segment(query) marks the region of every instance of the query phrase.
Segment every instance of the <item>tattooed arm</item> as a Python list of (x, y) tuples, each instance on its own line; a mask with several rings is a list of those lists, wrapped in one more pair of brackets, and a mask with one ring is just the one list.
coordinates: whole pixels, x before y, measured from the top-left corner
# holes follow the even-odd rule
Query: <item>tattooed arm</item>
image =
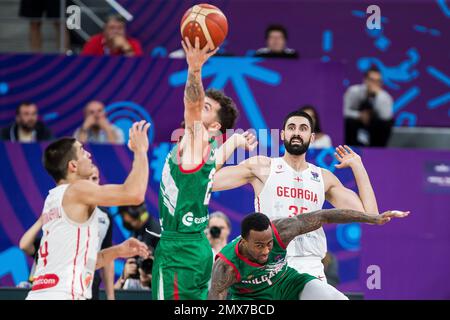
[(181, 43), (185, 52), (188, 65), (188, 75), (185, 88), (184, 97), (184, 113), (185, 133), (180, 144), (181, 164), (184, 170), (190, 170), (196, 168), (202, 163), (206, 149), (208, 145), (209, 136), (206, 128), (202, 121), (202, 112), (203, 108), (213, 108), (205, 103), (205, 94), (201, 77), (202, 67), (209, 57), (216, 53), (216, 49), (208, 54), (208, 44), (201, 50), (198, 37), (195, 40), (194, 48), (187, 37)]
[(358, 211), (345, 209), (329, 209), (327, 210), (319, 210), (314, 212), (302, 214), (294, 217), (275, 220), (273, 223), (278, 231), (282, 242), (286, 245), (297, 236), (303, 234), (313, 231), (319, 228), (324, 224), (335, 223), (341, 224), (357, 222), (382, 225), (390, 221), (391, 218), (402, 218), (407, 216), (410, 212), (394, 211), (387, 211), (380, 215), (376, 215), (366, 214)]
[(213, 55), (217, 52), (217, 48), (213, 51), (208, 53), (209, 48), (214, 46), (213, 44), (209, 44), (200, 50), (200, 45), (198, 37), (195, 40), (195, 44), (193, 47), (192, 45), (187, 37), (182, 41), (182, 45), (185, 52), (188, 65), (188, 75), (184, 95), (185, 114), (184, 114), (186, 130), (189, 132), (193, 133), (195, 122), (201, 122), (201, 115), (205, 102), (205, 94), (202, 82), (201, 73), (203, 64)]
[(215, 261), (212, 271), (211, 286), (208, 295), (208, 300), (225, 300), (227, 296), (228, 288), (232, 285), (237, 282), (235, 272), (232, 266), (228, 265), (223, 259), (219, 258)]

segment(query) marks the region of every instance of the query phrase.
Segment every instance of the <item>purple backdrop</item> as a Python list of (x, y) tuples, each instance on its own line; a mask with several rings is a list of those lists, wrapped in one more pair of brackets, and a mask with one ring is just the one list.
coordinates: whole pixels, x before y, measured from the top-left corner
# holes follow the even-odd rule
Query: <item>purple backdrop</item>
[[(335, 254), (339, 262), (340, 290), (364, 292), (366, 299), (450, 299), (450, 258), (449, 254), (450, 236), (448, 229), (450, 218), (448, 206), (450, 202), (450, 152), (363, 149), (358, 151), (361, 155), (370, 176), (377, 197), (380, 210), (394, 209), (411, 210), (411, 216), (405, 219), (393, 221), (385, 226), (371, 226), (358, 224), (325, 226), (329, 251)], [(53, 187), (53, 182), (39, 163), (45, 144), (26, 144), (0, 143), (0, 252), (0, 286), (16, 284), (26, 279), (31, 261), (17, 247), (18, 241), (25, 230), (33, 224), (40, 212), (48, 190)], [(102, 183), (119, 183), (124, 180), (130, 168), (132, 156), (123, 146), (88, 145), (88, 150), (92, 153), (94, 162), (99, 166)], [(253, 211), (253, 191), (248, 185), (235, 190), (213, 193), (210, 204), (210, 211), (221, 210), (229, 216), (232, 222), (232, 238), (239, 234), (239, 223), (246, 213)], [(163, 143), (151, 147), (149, 161), (151, 177), (145, 200), (152, 215), (157, 218), (157, 197), (162, 166), (170, 145)], [(334, 170), (330, 157), (332, 149), (308, 151), (309, 161), (333, 171), (346, 187), (356, 190), (355, 183), (350, 169)], [(369, 278), (368, 269), (376, 265), (380, 271), (380, 288), (371, 290), (365, 285)], [(127, 236), (119, 217), (114, 217), (114, 243), (124, 240)], [(120, 273), (122, 269), (118, 264), (116, 271)]]
[[(259, 48), (264, 46), (264, 30), (269, 24), (280, 23), (286, 26), (289, 32), (289, 46), (298, 50), (302, 58), (320, 58), (324, 61), (337, 61), (346, 63), (346, 76), (344, 86), (361, 82), (363, 73), (372, 63), (381, 69), (386, 88), (396, 100), (395, 111), (397, 125), (412, 126), (450, 126), (449, 104), (450, 100), (450, 69), (449, 58), (450, 48), (449, 33), (450, 5), (445, 1), (419, 0), (383, 0), (378, 2), (353, 0), (344, 1), (332, 0), (309, 0), (305, 1), (293, 0), (274, 1), (240, 0), (212, 0), (208, 2), (216, 5), (223, 10), (229, 20), (229, 34), (223, 47), (225, 51), (237, 55), (246, 55)], [(161, 56), (180, 48), (180, 38), (179, 23), (184, 12), (192, 5), (201, 1), (164, 0), (147, 1), (119, 0), (134, 16), (134, 20), (128, 25), (129, 32), (143, 42), (146, 53)], [(381, 8), (382, 30), (370, 30), (366, 29), (367, 7), (375, 3)], [(334, 103), (341, 105), (341, 98)]]
[[(384, 227), (363, 226), (360, 277), (362, 286), (367, 299), (450, 299), (450, 234), (449, 230), (450, 220), (450, 152), (406, 150), (396, 150), (364, 149), (364, 159), (376, 192), (380, 210), (395, 209), (412, 211), (407, 219), (400, 221), (394, 221)], [(366, 288), (367, 269), (371, 265), (380, 266), (381, 276), (381, 290)], [(430, 177), (442, 177), (441, 183), (430, 185)]]
[[(174, 129), (179, 128), (183, 115), (183, 94), (186, 77), (186, 61), (151, 57), (132, 59), (126, 58), (68, 57), (45, 55), (0, 55), (0, 82), (6, 90), (0, 90), (0, 128), (14, 120), (16, 106), (23, 100), (33, 101), (39, 106), (40, 114), (57, 136), (72, 135), (75, 130), (83, 121), (82, 109), (88, 101), (95, 99), (103, 101), (107, 106), (108, 116), (112, 122), (121, 126), (125, 133), (133, 120), (144, 118), (152, 122), (152, 130), (155, 142), (168, 141)], [(243, 128), (280, 128), (285, 115), (305, 103), (316, 105), (321, 115), (323, 130), (329, 133), (335, 144), (342, 143), (342, 106), (336, 101), (341, 101), (344, 87), (334, 85), (342, 82), (344, 77), (342, 64), (336, 63), (324, 63), (319, 60), (285, 61), (276, 61), (242, 57), (224, 58), (219, 57), (210, 59), (203, 69), (205, 87), (209, 86), (222, 89), (235, 100), (241, 114), (237, 127)]]

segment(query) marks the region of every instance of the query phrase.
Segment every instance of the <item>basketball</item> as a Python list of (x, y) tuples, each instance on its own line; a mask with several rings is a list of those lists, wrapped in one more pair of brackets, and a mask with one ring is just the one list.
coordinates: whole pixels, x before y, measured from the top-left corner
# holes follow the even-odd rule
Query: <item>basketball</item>
[(220, 9), (215, 6), (208, 4), (199, 4), (193, 6), (185, 12), (181, 21), (181, 33), (183, 41), (187, 36), (194, 47), (195, 43), (195, 38), (199, 36), (200, 44), (200, 48), (203, 48), (210, 39), (214, 45), (214, 49), (222, 44), (226, 37), (228, 32), (228, 23), (226, 17)]

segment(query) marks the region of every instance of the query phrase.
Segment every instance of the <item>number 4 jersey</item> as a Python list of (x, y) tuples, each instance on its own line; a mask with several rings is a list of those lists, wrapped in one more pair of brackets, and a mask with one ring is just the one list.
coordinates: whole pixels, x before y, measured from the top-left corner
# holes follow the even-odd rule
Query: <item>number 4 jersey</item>
[(98, 241), (99, 237), (97, 213), (99, 209), (95, 209), (88, 221), (82, 224), (77, 223), (69, 219), (64, 210), (62, 204), (64, 194), (69, 184), (64, 184), (51, 189), (45, 201), (42, 217), (43, 221), (43, 236), (41, 240), (39, 251), (39, 257), (34, 276), (32, 289), (28, 295), (26, 300), (48, 300), (87, 299), (91, 298), (91, 290), (95, 269), (98, 250)]
[[(309, 163), (307, 169), (300, 172), (296, 171), (285, 162), (283, 158), (272, 158), (271, 163), (270, 174), (260, 194), (255, 199), (255, 210), (266, 215), (272, 220), (290, 217), (317, 210), (321, 210), (325, 199), (324, 184), (321, 168)], [(325, 255), (327, 248), (325, 234), (323, 228), (319, 229), (297, 237), (288, 245), (287, 252), (288, 257), (320, 257), (321, 260)]]

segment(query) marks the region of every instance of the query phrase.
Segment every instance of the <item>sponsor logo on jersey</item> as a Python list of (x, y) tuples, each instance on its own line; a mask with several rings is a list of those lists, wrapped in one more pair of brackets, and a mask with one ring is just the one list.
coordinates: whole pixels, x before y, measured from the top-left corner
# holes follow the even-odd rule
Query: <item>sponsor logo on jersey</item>
[(85, 288), (89, 288), (89, 287), (91, 283), (93, 278), (93, 274), (91, 272), (87, 272), (86, 276), (84, 278), (84, 286)]
[(199, 218), (194, 218), (194, 216), (192, 212), (187, 212), (182, 218), (182, 223), (186, 226), (192, 226), (193, 223), (197, 224), (201, 224), (207, 221), (208, 220), (208, 216), (206, 216)]
[(103, 217), (99, 217), (98, 220), (99, 223), (102, 224), (106, 224), (106, 219)]
[(32, 290), (33, 291), (50, 288), (54, 287), (57, 285), (59, 281), (59, 277), (55, 274), (45, 274), (34, 279), (33, 283)]
[(319, 175), (317, 172), (311, 172), (312, 178), (311, 178), (313, 181), (320, 182)]

